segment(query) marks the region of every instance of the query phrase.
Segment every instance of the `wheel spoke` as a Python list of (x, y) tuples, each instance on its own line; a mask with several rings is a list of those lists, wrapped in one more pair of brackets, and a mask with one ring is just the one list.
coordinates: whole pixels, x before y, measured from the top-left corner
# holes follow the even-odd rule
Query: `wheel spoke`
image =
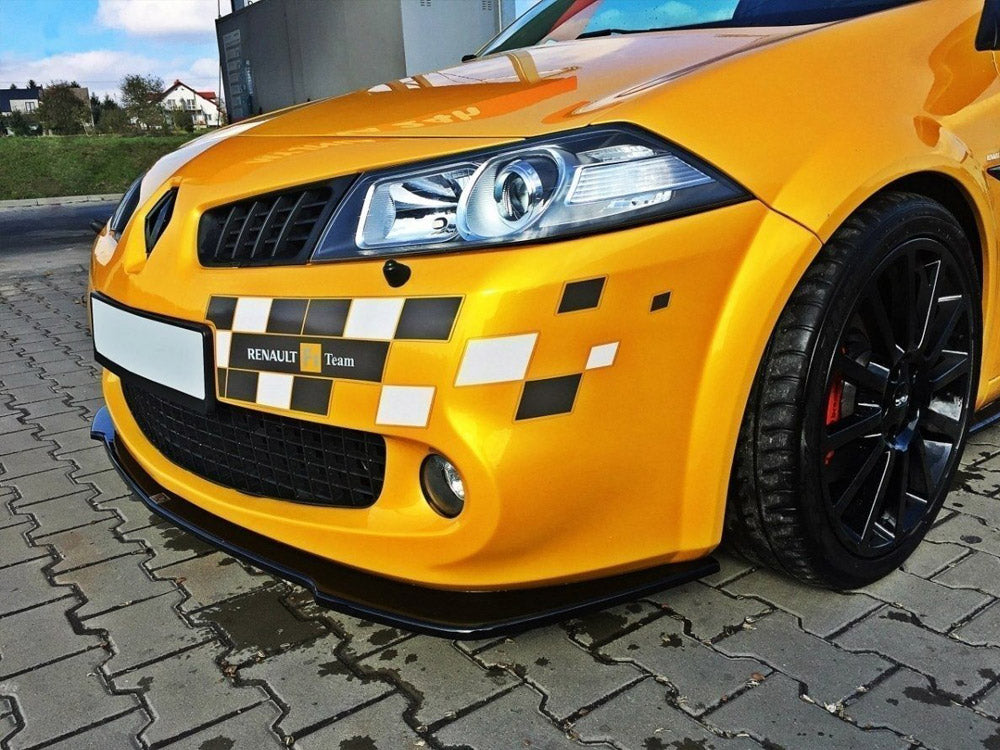
[(940, 362), (932, 370), (929, 379), (929, 383), (933, 393), (937, 393), (946, 388), (959, 378), (970, 373), (970, 359), (968, 353), (953, 351), (945, 351)]
[(870, 332), (873, 342), (879, 344), (890, 362), (896, 362), (903, 351), (899, 346), (884, 302), (876, 286), (871, 289), (863, 303), (864, 308), (874, 326), (875, 330)]
[(905, 520), (907, 509), (909, 505), (909, 488), (911, 464), (911, 451), (900, 452), (894, 471), (896, 484), (897, 501), (896, 506), (893, 510), (895, 517), (895, 526), (894, 535), (900, 535)]
[(880, 434), (883, 423), (884, 415), (882, 409), (877, 408), (871, 414), (863, 416), (855, 415), (836, 424), (837, 429), (827, 434), (823, 447), (824, 452), (839, 450), (853, 441)]
[(957, 443), (962, 437), (963, 426), (960, 407), (958, 415), (944, 413), (933, 408), (933, 404), (921, 413), (919, 423), (922, 428), (934, 434), (948, 437), (952, 443)]
[(861, 489), (866, 483), (879, 463), (881, 458), (885, 455), (884, 445), (880, 444), (870, 450), (869, 454), (849, 484), (837, 500), (834, 506), (834, 512), (837, 517), (842, 517), (855, 499)]
[(905, 342), (904, 349), (907, 350), (914, 346), (917, 340), (918, 322), (917, 323), (918, 310), (916, 281), (919, 279), (919, 275), (914, 251), (912, 250), (905, 255), (906, 273), (898, 281), (904, 285), (903, 309), (899, 311), (904, 317), (905, 324), (903, 340)]
[(922, 348), (925, 361), (934, 362), (940, 360), (948, 343), (951, 338), (964, 311), (963, 302), (964, 298), (960, 295), (939, 298), (937, 306), (937, 312), (930, 326)]
[(938, 260), (921, 267), (918, 276), (921, 281), (916, 298), (913, 312), (916, 337), (913, 339), (914, 349), (921, 349), (924, 345), (937, 299), (937, 292), (940, 278), (941, 262)]
[(936, 441), (928, 440), (924, 434), (919, 432), (916, 442), (918, 449), (919, 461), (921, 473), (925, 483), (925, 494), (930, 496), (943, 479), (947, 465), (953, 449), (952, 445)]
[(877, 488), (872, 499), (866, 519), (861, 534), (861, 543), (864, 548), (869, 545), (877, 524), (876, 523), (884, 507), (891, 482), (893, 469), (895, 465), (897, 455), (896, 451), (889, 449), (886, 455), (886, 459)]
[(834, 365), (835, 370), (839, 372), (849, 381), (860, 387), (874, 392), (878, 395), (884, 394), (887, 388), (889, 380), (889, 369), (871, 361), (867, 366), (840, 352), (836, 357)]

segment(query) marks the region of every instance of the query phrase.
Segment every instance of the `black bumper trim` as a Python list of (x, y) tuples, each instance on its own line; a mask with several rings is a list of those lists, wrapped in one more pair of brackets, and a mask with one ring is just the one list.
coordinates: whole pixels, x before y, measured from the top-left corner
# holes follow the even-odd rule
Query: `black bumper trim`
[(971, 423), (969, 429), (969, 434), (974, 435), (991, 427), (1000, 422), (1000, 399), (992, 402), (973, 414)]
[(105, 445), (112, 463), (139, 498), (149, 509), (204, 541), (258, 567), (309, 589), (318, 603), (352, 616), (430, 635), (461, 639), (478, 639), (502, 636), (612, 606), (719, 572), (719, 563), (712, 557), (588, 581), (532, 588), (495, 591), (451, 591), (410, 584), (372, 574), (308, 553), (226, 521), (163, 489), (116, 440), (116, 433), (108, 408), (102, 408), (96, 416), (90, 434)]

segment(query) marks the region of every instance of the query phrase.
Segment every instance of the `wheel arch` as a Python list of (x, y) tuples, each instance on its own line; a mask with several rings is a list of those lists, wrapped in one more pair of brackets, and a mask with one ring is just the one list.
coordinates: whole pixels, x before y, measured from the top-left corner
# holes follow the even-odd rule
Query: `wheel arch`
[(980, 389), (978, 395), (979, 407), (997, 396), (996, 376), (1000, 367), (997, 331), (987, 323), (997, 319), (1000, 300), (1000, 240), (998, 236), (1000, 230), (992, 214), (996, 209), (991, 202), (988, 187), (973, 180), (969, 172), (963, 169), (956, 174), (934, 169), (926, 169), (901, 176), (887, 183), (872, 194), (866, 201), (886, 192), (910, 192), (932, 199), (943, 205), (956, 219), (970, 242), (973, 252), (981, 295), (983, 330)]
[[(831, 221), (811, 233), (816, 242), (812, 245), (800, 244), (794, 251), (779, 258), (772, 257), (771, 278), (774, 296), (765, 306), (757, 295), (756, 311), (748, 308), (748, 289), (760, 289), (761, 278), (750, 269), (763, 260), (759, 248), (748, 254), (747, 262), (739, 275), (721, 325), (715, 349), (720, 352), (732, 344), (728, 322), (742, 318), (756, 320), (757, 328), (750, 336), (753, 342), (748, 349), (745, 343), (739, 349), (756, 361), (740, 362), (742, 373), (752, 381), (777, 319), (810, 265), (835, 232), (868, 201), (886, 192), (911, 192), (933, 199), (945, 206), (957, 219), (973, 246), (982, 288), (984, 320), (996, 312), (997, 228), (989, 213), (990, 207), (986, 184), (976, 186), (970, 173), (961, 167), (945, 167), (944, 169), (926, 168), (905, 173), (889, 170), (884, 173), (893, 175), (855, 192), (830, 214)], [(989, 380), (987, 368), (991, 360), (990, 337), (987, 333), (983, 346), (981, 397)], [(731, 436), (725, 473), (727, 487), (735, 458), (736, 442), (731, 421), (728, 430), (721, 431)], [(725, 367), (710, 367), (706, 373), (709, 390), (718, 386), (722, 379), (712, 370), (725, 370), (728, 378), (733, 379), (734, 369), (731, 363)], [(738, 416), (730, 415), (738, 424), (742, 419), (750, 389), (750, 382), (741, 382), (737, 392), (743, 395)], [(721, 404), (715, 400), (713, 417), (718, 425)], [(721, 504), (724, 508), (728, 501), (727, 491)], [(809, 226), (796, 221), (805, 230)], [(718, 526), (721, 532), (721, 511)], [(701, 435), (707, 440), (707, 430)]]
[(987, 228), (984, 216), (970, 193), (959, 181), (944, 173), (933, 171), (923, 171), (904, 176), (887, 185), (874, 195), (894, 191), (915, 193), (936, 201), (944, 205), (959, 223), (969, 240), (974, 252), (980, 284), (984, 281), (986, 269), (990, 260), (986, 238)]
[(893, 160), (868, 173), (849, 193), (826, 190), (828, 210), (819, 214), (807, 199), (809, 192), (802, 189), (804, 185), (815, 184), (816, 173), (808, 169), (794, 181), (796, 189), (789, 188), (783, 199), (775, 202), (774, 207), (812, 230), (824, 244), (867, 202), (887, 192), (911, 192), (934, 200), (945, 206), (954, 216), (970, 241), (979, 276), (984, 326), (982, 346), (982, 376), (978, 400), (980, 408), (1000, 394), (1000, 328), (988, 322), (1000, 319), (1000, 229), (996, 216), (997, 207), (991, 195), (987, 174), (973, 159), (941, 154), (923, 153)]

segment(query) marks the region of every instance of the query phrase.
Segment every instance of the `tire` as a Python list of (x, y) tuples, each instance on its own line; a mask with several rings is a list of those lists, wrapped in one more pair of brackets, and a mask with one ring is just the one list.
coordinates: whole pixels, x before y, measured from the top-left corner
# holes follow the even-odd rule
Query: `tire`
[(940, 510), (959, 465), (978, 385), (981, 332), (981, 288), (970, 242), (954, 217), (939, 203), (914, 193), (880, 194), (859, 209), (833, 236), (805, 273), (781, 315), (761, 361), (741, 427), (725, 521), (725, 542), (740, 555), (811, 584), (837, 589), (855, 588), (878, 580), (902, 564), (922, 540)]

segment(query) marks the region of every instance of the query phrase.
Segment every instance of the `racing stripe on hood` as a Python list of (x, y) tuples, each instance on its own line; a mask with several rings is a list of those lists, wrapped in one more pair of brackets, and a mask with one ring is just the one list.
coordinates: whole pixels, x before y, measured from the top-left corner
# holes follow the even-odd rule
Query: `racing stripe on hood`
[(143, 178), (140, 188), (140, 204), (146, 201), (158, 188), (187, 163), (214, 146), (228, 139), (257, 127), (268, 120), (264, 119), (235, 125), (213, 132), (189, 142), (158, 160), (147, 172)]

